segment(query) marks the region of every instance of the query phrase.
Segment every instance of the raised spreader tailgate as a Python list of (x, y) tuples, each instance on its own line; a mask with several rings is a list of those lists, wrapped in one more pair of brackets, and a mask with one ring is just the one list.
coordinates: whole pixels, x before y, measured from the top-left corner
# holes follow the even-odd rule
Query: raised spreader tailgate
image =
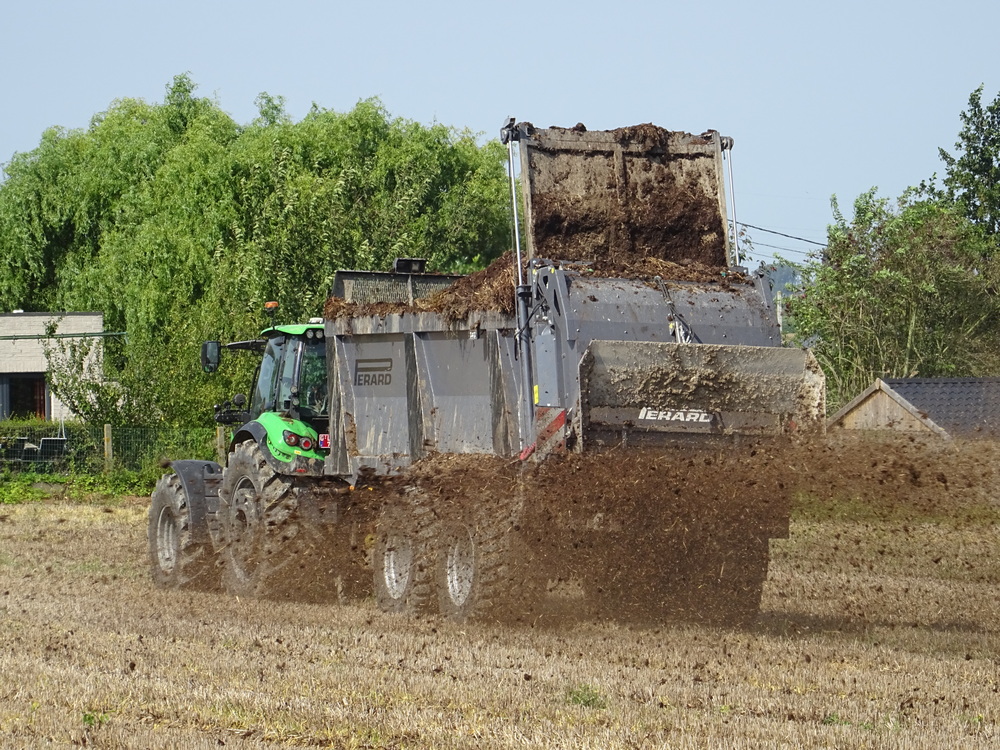
[(528, 256), (564, 260), (655, 258), (670, 261), (697, 261), (710, 266), (728, 265), (727, 220), (723, 187), (722, 138), (715, 130), (698, 135), (667, 130), (648, 124), (607, 131), (588, 131), (582, 127), (537, 129), (524, 122), (525, 136), (521, 138), (522, 184), (527, 216)]

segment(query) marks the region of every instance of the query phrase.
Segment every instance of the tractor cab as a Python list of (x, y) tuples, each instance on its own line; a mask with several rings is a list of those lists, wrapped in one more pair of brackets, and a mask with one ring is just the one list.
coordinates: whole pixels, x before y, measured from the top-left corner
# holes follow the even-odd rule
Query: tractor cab
[(265, 330), (262, 334), (265, 340), (261, 362), (257, 372), (249, 406), (250, 419), (256, 419), (266, 412), (278, 412), (310, 424), (316, 429), (324, 427), (328, 418), (326, 350), (322, 323), (310, 323), (306, 324), (278, 326)]
[(312, 319), (306, 324), (276, 325), (264, 329), (258, 339), (221, 344), (214, 341), (204, 342), (202, 349), (202, 368), (207, 372), (214, 372), (218, 367), (222, 349), (254, 352), (260, 356), (249, 397), (238, 393), (231, 402), (215, 406), (215, 421), (234, 426), (233, 443), (252, 438), (259, 443), (264, 454), (279, 464), (278, 469), (302, 474), (302, 465), (321, 466), (329, 443), (328, 377), (323, 323), (321, 319)]

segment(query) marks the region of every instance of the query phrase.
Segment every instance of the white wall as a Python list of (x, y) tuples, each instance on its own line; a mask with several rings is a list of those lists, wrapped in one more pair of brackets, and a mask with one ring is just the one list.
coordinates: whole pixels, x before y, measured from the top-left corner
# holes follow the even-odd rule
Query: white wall
[[(0, 374), (43, 373), (48, 370), (42, 340), (46, 333), (46, 326), (51, 322), (56, 322), (56, 334), (103, 333), (103, 314), (98, 312), (51, 313), (47, 312), (0, 313)], [(49, 418), (55, 420), (72, 417), (67, 407), (51, 394), (47, 394), (49, 405)], [(99, 373), (100, 363), (99, 356), (95, 362)]]

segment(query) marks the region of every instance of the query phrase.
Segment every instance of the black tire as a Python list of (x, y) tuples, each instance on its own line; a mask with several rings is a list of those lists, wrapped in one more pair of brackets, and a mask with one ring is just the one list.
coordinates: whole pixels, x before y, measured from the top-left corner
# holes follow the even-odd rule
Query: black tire
[[(316, 603), (343, 603), (356, 602), (372, 597), (372, 575), (363, 546), (355, 541), (357, 536), (344, 529), (342, 524), (316, 525), (302, 523), (298, 534), (283, 554), (291, 556), (294, 572), (284, 576), (286, 583), (290, 577), (298, 580), (300, 584), (286, 591), (286, 596)], [(309, 502), (300, 496), (299, 503)]]
[(230, 454), (219, 492), (221, 525), (224, 544), (221, 551), (223, 588), (229, 593), (241, 596), (263, 596), (294, 591), (297, 581), (278, 581), (278, 576), (294, 559), (288, 547), (300, 531), (293, 518), (297, 509), (297, 497), (290, 478), (276, 473), (267, 463), (256, 443), (248, 441), (237, 445)]
[(707, 624), (731, 627), (746, 627), (756, 620), (759, 612), (763, 589), (767, 576), (769, 557), (769, 539), (753, 537), (733, 540), (714, 557), (714, 565), (702, 574), (691, 600), (691, 609), (696, 619)]
[(438, 597), (438, 605), (442, 614), (452, 619), (466, 619), (482, 613), (488, 604), (485, 579), (492, 577), (489, 570), (499, 562), (484, 549), (486, 539), (481, 539), (474, 520), (457, 511), (452, 511), (452, 517), (444, 522), (440, 538), (440, 550), (436, 562), (435, 585)]
[(439, 540), (440, 548), (436, 558), (435, 585), (440, 613), (452, 620), (489, 619), (507, 621), (525, 621), (532, 620), (545, 584), (531, 569), (527, 552), (516, 529), (517, 512), (513, 503), (486, 501), (473, 508), (453, 506), (445, 509)]
[(433, 596), (434, 538), (436, 527), (433, 517), (419, 493), (407, 492), (405, 502), (393, 502), (385, 507), (377, 523), (372, 565), (374, 595), (379, 608), (387, 613), (416, 614), (428, 611)]
[(166, 474), (159, 479), (152, 494), (148, 517), (148, 542), (149, 560), (153, 582), (157, 587), (167, 589), (192, 588), (206, 590), (218, 589), (219, 575), (214, 554), (209, 545), (196, 541), (196, 531), (192, 526), (190, 503), (179, 476), (175, 474)]

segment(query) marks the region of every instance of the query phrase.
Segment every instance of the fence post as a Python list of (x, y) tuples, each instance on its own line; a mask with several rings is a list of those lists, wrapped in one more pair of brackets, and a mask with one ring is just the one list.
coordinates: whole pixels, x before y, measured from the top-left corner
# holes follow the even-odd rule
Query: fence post
[(220, 425), (216, 427), (216, 448), (218, 461), (221, 465), (225, 466), (228, 450), (228, 441), (226, 437), (226, 428)]
[(105, 472), (110, 474), (113, 464), (113, 453), (112, 432), (110, 424), (104, 424), (104, 441)]

